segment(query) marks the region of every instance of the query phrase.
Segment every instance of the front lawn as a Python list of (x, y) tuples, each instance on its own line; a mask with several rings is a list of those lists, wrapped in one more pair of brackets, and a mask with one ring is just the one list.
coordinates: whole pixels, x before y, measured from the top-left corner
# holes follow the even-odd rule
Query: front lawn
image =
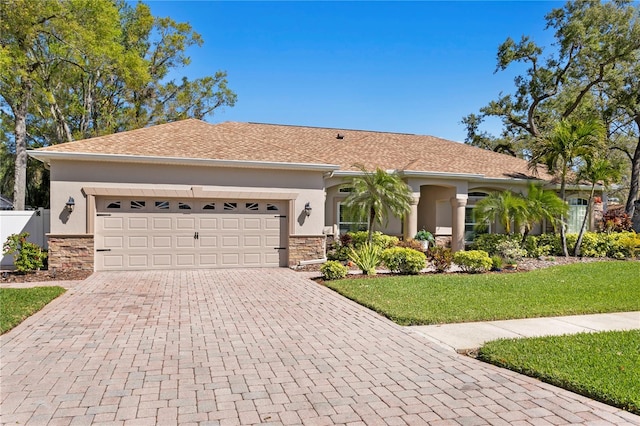
[(638, 386), (640, 375), (640, 330), (580, 334), (567, 336), (555, 336), (535, 338), (500, 340), (487, 343), (479, 352), (479, 358), (483, 360), (541, 380), (640, 415), (640, 386)]
[(631, 311), (640, 310), (640, 261), (609, 261), (607, 262), (578, 263), (518, 273), (464, 274), (432, 274), (413, 276), (396, 276), (328, 281), (324, 284), (345, 296), (380, 313), (401, 325), (418, 325), (586, 314)]
[(40, 310), (47, 304), (66, 291), (63, 287), (53, 286), (49, 287), (17, 288), (0, 288), (0, 335), (12, 329), (31, 315)]

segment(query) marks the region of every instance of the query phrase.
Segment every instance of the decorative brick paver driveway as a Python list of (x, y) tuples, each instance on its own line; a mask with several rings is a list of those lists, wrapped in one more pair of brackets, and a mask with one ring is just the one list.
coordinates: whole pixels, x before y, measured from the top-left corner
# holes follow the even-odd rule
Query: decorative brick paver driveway
[(409, 330), (396, 325), (292, 271), (279, 269), (269, 270), (165, 271), (149, 272), (97, 273), (1, 338), (1, 424), (184, 424), (302, 424), (315, 425), (348, 424), (390, 425), (449, 424), (476, 425), (484, 424), (525, 425), (569, 424), (640, 424), (639, 417), (533, 380), (442, 349)]

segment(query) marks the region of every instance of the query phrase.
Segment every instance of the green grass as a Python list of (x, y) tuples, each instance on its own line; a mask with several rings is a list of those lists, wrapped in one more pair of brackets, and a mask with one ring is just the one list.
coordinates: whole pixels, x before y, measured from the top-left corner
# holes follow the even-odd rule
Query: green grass
[(47, 304), (66, 291), (63, 287), (49, 286), (48, 287), (18, 288), (4, 288), (0, 289), (0, 335), (12, 329), (31, 315), (40, 310)]
[(327, 286), (355, 301), (378, 312), (401, 325), (417, 325), (570, 315), (640, 310), (640, 262), (630, 261), (579, 263), (537, 270), (529, 272), (489, 274), (437, 274), (349, 279), (324, 282)]
[(479, 352), (479, 359), (531, 376), (602, 402), (639, 414), (640, 410), (640, 330), (633, 330), (535, 338), (500, 340), (488, 343)]

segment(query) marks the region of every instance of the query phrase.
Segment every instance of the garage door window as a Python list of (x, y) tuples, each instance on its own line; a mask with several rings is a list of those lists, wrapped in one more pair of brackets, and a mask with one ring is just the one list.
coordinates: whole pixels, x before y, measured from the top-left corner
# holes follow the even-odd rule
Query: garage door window
[(155, 201), (155, 208), (158, 210), (168, 210), (170, 207), (169, 202), (167, 201)]
[(121, 201), (112, 201), (114, 202), (110, 202), (107, 206), (107, 209), (120, 209), (121, 207)]
[(130, 204), (131, 209), (134, 210), (139, 210), (144, 209), (146, 204), (145, 201), (131, 201)]

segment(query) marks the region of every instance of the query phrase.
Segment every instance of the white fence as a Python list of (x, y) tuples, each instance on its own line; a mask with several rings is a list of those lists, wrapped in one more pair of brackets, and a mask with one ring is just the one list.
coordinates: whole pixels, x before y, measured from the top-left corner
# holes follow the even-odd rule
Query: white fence
[[(37, 210), (27, 211), (0, 211), (0, 247), (3, 246), (9, 235), (27, 232), (30, 234), (28, 240), (46, 249), (48, 248), (46, 234), (50, 232), (50, 211), (41, 208)], [(13, 255), (3, 255), (0, 259), (0, 269), (13, 269)], [(0, 249), (0, 256), (2, 252)]]

